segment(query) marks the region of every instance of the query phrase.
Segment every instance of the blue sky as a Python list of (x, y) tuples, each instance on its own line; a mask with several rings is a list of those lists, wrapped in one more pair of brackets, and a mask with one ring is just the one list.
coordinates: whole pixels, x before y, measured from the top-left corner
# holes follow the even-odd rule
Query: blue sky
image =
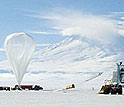
[[(41, 18), (45, 16), (50, 17), (51, 14), (56, 13), (62, 12), (63, 13), (67, 11), (69, 11), (71, 13), (76, 12), (95, 15), (99, 16), (102, 15), (108, 15), (114, 12), (120, 13), (118, 12), (124, 12), (124, 1), (122, 0), (1, 0), (0, 7), (0, 14), (1, 12), (0, 19), (0, 48), (3, 48), (4, 41), (7, 35), (17, 32), (25, 32), (31, 35), (35, 40), (36, 44), (51, 44), (62, 40), (67, 37), (63, 36), (59, 31), (61, 31), (52, 27), (56, 27), (56, 22), (52, 20), (49, 20), (49, 18)], [(5, 57), (5, 53), (2, 51), (0, 51), (0, 60), (6, 59)], [(48, 33), (43, 33), (45, 32), (50, 32)]]

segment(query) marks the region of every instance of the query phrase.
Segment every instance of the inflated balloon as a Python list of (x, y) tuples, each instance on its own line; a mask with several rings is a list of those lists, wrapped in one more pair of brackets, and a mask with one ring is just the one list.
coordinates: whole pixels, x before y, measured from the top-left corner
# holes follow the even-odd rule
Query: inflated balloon
[(31, 59), (33, 53), (35, 49), (35, 45), (34, 41), (32, 37), (24, 33), (16, 33), (12, 34), (6, 37), (6, 39), (4, 45), (5, 51), (7, 55), (9, 61), (12, 67), (12, 69), (16, 77), (18, 84), (20, 85), (21, 82), (27, 68)]

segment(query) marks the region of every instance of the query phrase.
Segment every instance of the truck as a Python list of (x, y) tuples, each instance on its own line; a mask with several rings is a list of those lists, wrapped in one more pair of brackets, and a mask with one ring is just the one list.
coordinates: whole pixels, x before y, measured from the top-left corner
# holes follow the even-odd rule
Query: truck
[(113, 71), (113, 76), (111, 80), (105, 80), (104, 84), (99, 92), (99, 94), (122, 94), (123, 93), (124, 81), (124, 66), (121, 61), (119, 65), (117, 62), (116, 66), (117, 64), (117, 67), (115, 71)]

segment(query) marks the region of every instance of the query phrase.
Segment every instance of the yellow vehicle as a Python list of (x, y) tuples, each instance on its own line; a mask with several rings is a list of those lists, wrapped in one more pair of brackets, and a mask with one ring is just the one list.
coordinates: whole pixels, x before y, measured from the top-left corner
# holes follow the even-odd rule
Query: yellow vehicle
[(118, 94), (116, 93), (121, 94), (122, 94), (122, 89), (124, 86), (124, 66), (121, 61), (119, 65), (117, 62), (117, 68), (114, 72), (113, 70), (113, 76), (111, 80), (105, 80), (105, 86), (104, 84), (99, 92), (99, 94), (110, 94), (108, 93), (114, 94)]
[(63, 89), (67, 89), (65, 90), (70, 89), (75, 88), (75, 86), (76, 85), (72, 84), (68, 86)]
[(112, 81), (110, 80), (105, 80), (105, 86), (104, 84), (99, 92), (99, 94), (109, 94), (111, 92), (111, 88), (113, 85)]

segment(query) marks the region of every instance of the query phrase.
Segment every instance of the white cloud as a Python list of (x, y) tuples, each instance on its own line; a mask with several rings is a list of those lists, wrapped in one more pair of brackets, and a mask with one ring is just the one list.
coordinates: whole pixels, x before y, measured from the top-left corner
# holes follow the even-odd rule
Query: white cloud
[(124, 12), (113, 12), (110, 14), (120, 15), (124, 15)]
[(37, 13), (37, 12), (33, 15), (29, 15), (32, 17), (39, 18), (44, 20), (45, 19), (49, 21), (49, 27), (53, 29), (55, 32), (56, 33), (46, 32), (36, 32), (34, 33), (49, 34), (60, 34), (64, 36), (79, 35), (82, 37), (86, 37), (92, 40), (93, 39), (94, 39), (101, 42), (106, 43), (110, 43), (110, 42), (115, 40), (118, 35), (120, 36), (120, 35), (124, 36), (121, 30), (123, 30), (124, 28), (124, 23), (122, 19), (124, 19), (124, 12), (111, 12), (110, 14), (106, 15), (97, 15), (89, 14), (77, 11), (65, 9), (62, 9), (58, 8), (60, 9), (55, 9), (51, 12), (48, 12), (46, 16), (46, 13)]
[(44, 35), (48, 34), (52, 34), (51, 33), (45, 32), (40, 32), (36, 31), (32, 31), (29, 33), (38, 34), (46, 34)]
[(124, 20), (124, 17), (121, 17), (122, 20)]
[[(109, 16), (104, 16), (92, 15), (81, 13), (73, 12), (67, 13), (69, 12), (61, 13), (61, 12), (59, 13), (51, 14), (47, 16), (39, 16), (39, 18), (51, 20), (51, 22), (55, 22), (53, 23), (54, 27), (56, 25), (57, 29), (58, 27), (60, 32), (63, 36), (80, 35), (82, 37), (86, 37), (90, 39), (94, 39), (99, 41), (102, 42), (106, 42), (106, 43), (110, 42), (110, 41), (115, 39), (117, 35), (122, 35), (122, 31), (120, 34), (120, 29), (121, 31), (124, 27), (124, 26), (118, 24), (119, 21), (108, 17)], [(115, 14), (123, 14), (123, 12), (119, 13), (112, 13)], [(120, 23), (123, 23), (121, 20)]]
[(60, 34), (59, 32), (47, 32), (35, 31), (31, 31), (29, 32), (33, 34), (37, 34), (48, 35), (52, 35), (55, 34), (53, 35)]
[(0, 51), (5, 51), (5, 49), (4, 48), (0, 48)]
[(37, 48), (38, 47), (50, 46), (52, 44), (36, 44)]

